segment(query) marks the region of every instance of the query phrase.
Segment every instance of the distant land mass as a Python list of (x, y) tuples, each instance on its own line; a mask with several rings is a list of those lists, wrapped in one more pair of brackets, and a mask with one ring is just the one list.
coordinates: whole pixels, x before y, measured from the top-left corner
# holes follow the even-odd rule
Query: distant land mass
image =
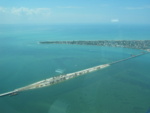
[(42, 41), (38, 43), (43, 44), (65, 44), (80, 45), (91, 45), (102, 46), (115, 47), (130, 48), (136, 49), (145, 50), (150, 52), (150, 40), (97, 40), (93, 41)]

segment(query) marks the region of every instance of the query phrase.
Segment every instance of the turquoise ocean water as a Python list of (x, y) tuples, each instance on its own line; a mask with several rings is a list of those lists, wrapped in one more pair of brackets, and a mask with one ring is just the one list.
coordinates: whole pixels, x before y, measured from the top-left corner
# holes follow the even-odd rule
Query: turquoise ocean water
[[(150, 26), (146, 25), (122, 25), (118, 24), (106, 25), (83, 24), (77, 25), (1, 25), (0, 28), (0, 93), (3, 93), (50, 77), (73, 72), (92, 67), (98, 65), (112, 62), (121, 59), (129, 57), (132, 54), (136, 54), (142, 51), (133, 49), (90, 46), (68, 45), (44, 45), (38, 44), (39, 41), (68, 40), (135, 40), (150, 39)], [(44, 88), (23, 92), (16, 96), (0, 98), (0, 113), (146, 113), (150, 106), (150, 53), (124, 62), (119, 63), (107, 68), (64, 82), (59, 84)]]

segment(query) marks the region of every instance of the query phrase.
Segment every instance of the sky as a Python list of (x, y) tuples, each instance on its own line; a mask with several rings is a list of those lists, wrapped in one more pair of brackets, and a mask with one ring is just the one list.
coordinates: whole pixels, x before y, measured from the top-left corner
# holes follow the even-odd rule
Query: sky
[(110, 23), (141, 24), (150, 24), (150, 0), (0, 0), (0, 24), (50, 24), (57, 23), (55, 24), (64, 23)]

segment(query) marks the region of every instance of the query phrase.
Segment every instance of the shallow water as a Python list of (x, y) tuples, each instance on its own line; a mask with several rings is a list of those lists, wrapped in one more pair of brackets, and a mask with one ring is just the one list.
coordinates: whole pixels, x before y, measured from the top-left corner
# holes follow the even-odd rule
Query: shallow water
[[(92, 46), (66, 45), (41, 45), (37, 43), (38, 41), (53, 40), (84, 40), (120, 39), (142, 39), (142, 34), (147, 40), (150, 35), (148, 31), (150, 27), (144, 27), (143, 32), (141, 26), (137, 27), (121, 26), (120, 30), (117, 25), (113, 26), (84, 25), (76, 26), (78, 25), (46, 26), (6, 26), (1, 26), (0, 43), (0, 93), (6, 92), (38, 81), (47, 78), (61, 74), (59, 68), (63, 74), (69, 73), (77, 71), (98, 65), (112, 62), (121, 59), (129, 57), (132, 54), (136, 54), (141, 51), (137, 50), (124, 48), (116, 48)], [(150, 55), (148, 54), (119, 63), (109, 67), (65, 82), (49, 87), (23, 92), (16, 96), (0, 98), (0, 111), (4, 113), (45, 113), (145, 113), (150, 106), (150, 78), (149, 74), (150, 60), (149, 62)]]

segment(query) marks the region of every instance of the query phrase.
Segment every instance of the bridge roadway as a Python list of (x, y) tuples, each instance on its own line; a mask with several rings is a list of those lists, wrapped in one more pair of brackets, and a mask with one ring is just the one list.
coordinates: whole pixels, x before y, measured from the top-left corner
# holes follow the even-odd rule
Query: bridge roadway
[(12, 96), (18, 94), (20, 92), (27, 90), (35, 89), (44, 87), (49, 86), (65, 81), (76, 77), (79, 76), (92, 72), (108, 67), (111, 65), (124, 61), (140, 56), (148, 53), (149, 52), (145, 52), (143, 53), (129, 57), (125, 59), (120, 60), (107, 64), (100, 65), (90, 68), (79, 71), (72, 73), (67, 74), (58, 76), (57, 77), (53, 77), (43, 80), (42, 80), (38, 82), (36, 82), (32, 84), (28, 85), (24, 87), (19, 88), (12, 91), (6, 93), (0, 94), (0, 97), (7, 96)]
[(136, 55), (132, 55), (132, 56), (125, 59), (120, 60), (110, 63), (110, 65), (118, 63), (124, 61), (128, 60), (132, 58), (137, 57), (148, 53), (150, 52), (143, 52), (143, 53)]

